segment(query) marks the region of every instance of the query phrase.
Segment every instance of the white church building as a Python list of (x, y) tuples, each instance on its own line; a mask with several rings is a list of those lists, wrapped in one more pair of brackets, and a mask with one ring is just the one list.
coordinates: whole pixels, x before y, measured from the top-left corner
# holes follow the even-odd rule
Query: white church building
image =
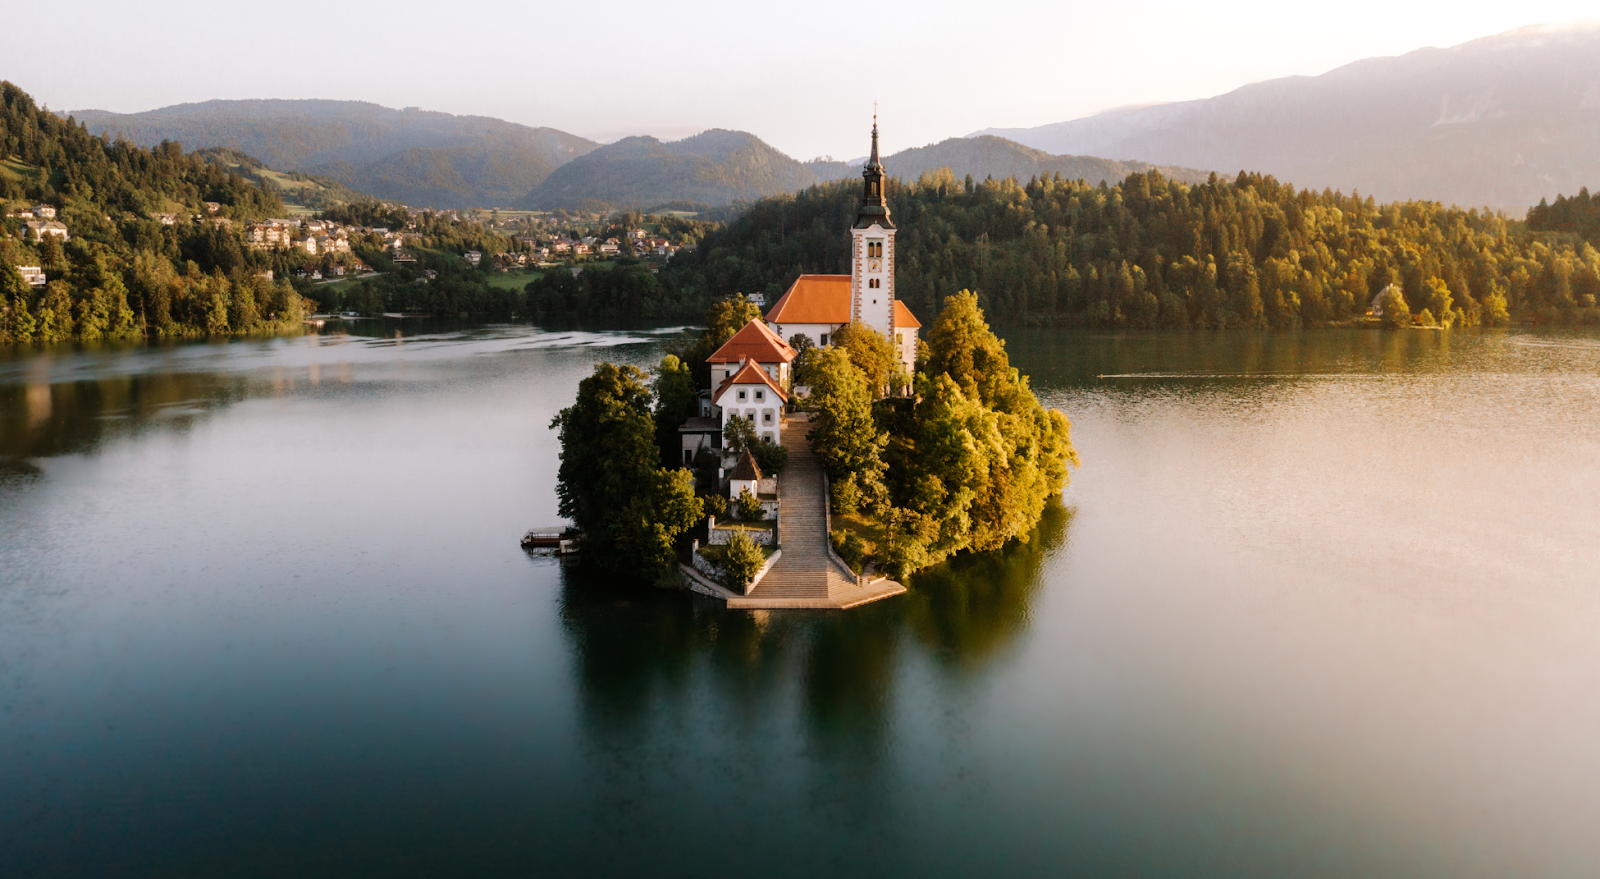
[(846, 323), (859, 322), (876, 329), (892, 342), (908, 375), (914, 370), (920, 322), (895, 295), (895, 226), (891, 220), (884, 189), (886, 175), (879, 159), (877, 122), (873, 123), (871, 155), (863, 171), (864, 182), (863, 195), (856, 220), (851, 229), (851, 273), (847, 275), (802, 274), (766, 315), (767, 322), (781, 340), (803, 333), (817, 346), (827, 346), (833, 333)]

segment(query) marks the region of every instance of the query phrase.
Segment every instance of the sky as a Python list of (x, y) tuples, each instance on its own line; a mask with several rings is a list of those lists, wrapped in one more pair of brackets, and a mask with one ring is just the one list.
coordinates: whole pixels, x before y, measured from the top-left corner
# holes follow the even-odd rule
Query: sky
[(763, 3), (737, 2), (502, 2), (495, 0), (347, 2), (301, 7), (272, 4), (170, 0), (159, 5), (89, 0), (73, 5), (69, 23), (45, 5), (12, 12), (7, 20), (34, 19), (28, 35), (0, 47), (0, 74), (54, 110), (95, 109), (130, 112), (210, 99), (291, 98), (347, 99), (492, 117), (555, 128), (603, 141), (640, 133), (674, 140), (711, 127), (750, 131), (797, 159), (865, 155), (875, 100), (886, 154), (991, 127), (1028, 127), (1072, 119), (1126, 104), (1206, 98), (1248, 83), (1288, 75), (1317, 75), (1358, 59), (1451, 45), (1525, 26), (1594, 17), (1594, 1), (1447, 2), (1360, 0), (1312, 4), (1262, 0), (1204, 3), (1139, 0), (1089, 3), (1028, 0)]

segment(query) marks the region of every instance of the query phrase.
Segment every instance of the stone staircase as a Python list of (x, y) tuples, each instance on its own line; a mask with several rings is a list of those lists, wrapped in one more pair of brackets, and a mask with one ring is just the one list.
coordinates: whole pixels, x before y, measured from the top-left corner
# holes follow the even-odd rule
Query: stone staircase
[(884, 579), (863, 587), (830, 557), (827, 532), (826, 495), (823, 470), (805, 437), (810, 427), (806, 413), (791, 415), (783, 428), (783, 444), (788, 451), (787, 465), (779, 478), (781, 557), (747, 595), (727, 598), (728, 608), (842, 608), (851, 607), (906, 592), (902, 585)]
[(823, 471), (805, 436), (809, 428), (809, 421), (801, 414), (790, 417), (783, 430), (782, 443), (788, 452), (787, 464), (779, 479), (782, 556), (749, 594), (748, 598), (766, 601), (776, 599), (829, 601), (831, 591), (855, 587), (828, 557)]

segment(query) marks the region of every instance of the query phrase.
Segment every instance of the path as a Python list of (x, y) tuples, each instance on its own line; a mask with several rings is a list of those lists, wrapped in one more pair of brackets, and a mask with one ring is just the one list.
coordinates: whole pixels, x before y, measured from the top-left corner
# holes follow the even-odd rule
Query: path
[(748, 595), (728, 599), (729, 608), (847, 608), (905, 592), (903, 585), (883, 579), (863, 587), (829, 554), (823, 469), (805, 437), (810, 425), (806, 412), (789, 416), (782, 432), (782, 443), (788, 452), (787, 462), (779, 480), (781, 557)]

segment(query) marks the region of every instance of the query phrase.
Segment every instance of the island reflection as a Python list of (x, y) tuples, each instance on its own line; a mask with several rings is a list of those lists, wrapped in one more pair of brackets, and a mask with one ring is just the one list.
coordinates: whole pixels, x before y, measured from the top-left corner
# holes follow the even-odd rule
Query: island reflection
[(580, 722), (592, 747), (614, 755), (639, 751), (704, 700), (717, 704), (717, 734), (734, 750), (758, 746), (773, 736), (773, 724), (793, 719), (810, 751), (868, 769), (886, 754), (907, 665), (934, 668), (940, 683), (956, 687), (969, 685), (1027, 632), (1046, 560), (1067, 542), (1073, 513), (1058, 500), (1051, 502), (1027, 543), (1013, 542), (998, 552), (962, 556), (914, 576), (906, 595), (845, 612), (783, 611), (729, 611), (701, 596), (618, 583), (578, 564), (563, 567), (560, 617), (574, 672)]

